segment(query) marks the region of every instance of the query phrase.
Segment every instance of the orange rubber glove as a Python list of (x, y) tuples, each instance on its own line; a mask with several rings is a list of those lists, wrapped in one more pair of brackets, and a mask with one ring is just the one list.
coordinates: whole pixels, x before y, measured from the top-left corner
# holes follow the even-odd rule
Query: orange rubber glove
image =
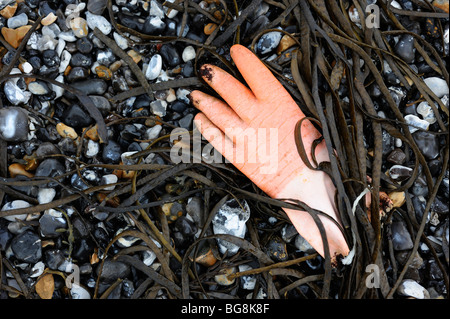
[[(213, 65), (202, 65), (201, 74), (205, 81), (223, 98), (225, 102), (199, 91), (192, 91), (191, 98), (193, 105), (201, 111), (194, 119), (194, 124), (212, 146), (270, 197), (284, 199), (295, 199), (303, 202), (312, 208), (322, 211), (337, 220), (334, 202), (335, 188), (331, 180), (325, 173), (309, 169), (300, 158), (295, 142), (294, 131), (297, 122), (305, 116), (296, 103), (282, 85), (256, 56), (244, 46), (234, 45), (231, 49), (231, 56), (249, 87), (248, 88), (228, 73)], [(323, 242), (318, 229), (310, 214), (303, 211), (284, 209), (299, 234), (305, 238), (318, 253), (324, 256)], [(320, 216), (326, 231), (332, 260), (338, 255), (346, 256), (349, 252), (349, 248), (339, 228), (328, 218)], [(309, 121), (305, 119), (302, 123), (302, 138), (307, 155), (311, 153), (311, 144), (321, 135)], [(257, 139), (256, 153), (242, 137), (242, 132), (263, 132)], [(315, 155), (318, 162), (330, 160), (324, 141), (315, 148)], [(273, 141), (276, 137), (277, 152), (273, 152), (274, 146)], [(270, 153), (270, 161), (262, 155)], [(256, 155), (258, 160), (248, 160)]]

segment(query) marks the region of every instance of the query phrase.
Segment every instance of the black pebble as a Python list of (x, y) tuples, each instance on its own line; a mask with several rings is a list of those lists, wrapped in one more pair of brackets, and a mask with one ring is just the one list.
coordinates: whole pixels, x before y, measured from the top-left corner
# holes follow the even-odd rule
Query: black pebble
[(72, 68), (66, 78), (70, 82), (74, 82), (84, 80), (89, 76), (89, 70), (83, 67), (78, 66)]
[(11, 248), (16, 258), (22, 261), (29, 263), (35, 263), (39, 261), (42, 256), (41, 241), (38, 235), (30, 231), (26, 231), (13, 238), (11, 244)]
[(162, 46), (159, 53), (160, 53), (163, 59), (168, 66), (172, 67), (176, 66), (181, 63), (181, 59), (176, 49), (173, 45), (169, 44), (164, 44), (166, 45), (162, 45)]
[(73, 55), (72, 56), (70, 63), (71, 66), (76, 67), (76, 66), (83, 67), (87, 67), (87, 68), (91, 66), (93, 62), (92, 57), (89, 55), (84, 54), (79, 52), (78, 52)]
[(122, 154), (121, 148), (119, 144), (111, 140), (104, 146), (102, 154), (102, 158), (105, 163), (111, 164), (115, 164), (119, 163), (121, 154)]
[(60, 63), (60, 59), (56, 51), (54, 50), (52, 50), (48, 49), (50, 50), (45, 50), (42, 55), (43, 61), (46, 66), (51, 67), (59, 66)]
[(79, 52), (86, 54), (91, 52), (93, 48), (93, 43), (86, 37), (85, 37), (78, 39), (76, 42), (76, 48), (77, 48)]
[(75, 104), (65, 109), (62, 118), (63, 122), (67, 125), (75, 128), (86, 127), (93, 123), (93, 120), (79, 105)]

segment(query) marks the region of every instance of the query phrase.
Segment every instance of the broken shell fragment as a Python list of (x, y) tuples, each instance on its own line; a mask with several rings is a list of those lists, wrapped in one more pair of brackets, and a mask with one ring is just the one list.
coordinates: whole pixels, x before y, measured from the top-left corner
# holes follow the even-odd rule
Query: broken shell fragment
[(221, 269), (218, 275), (215, 276), (214, 279), (218, 284), (224, 286), (228, 286), (232, 285), (235, 281), (235, 278), (229, 279), (229, 277), (228, 276), (234, 273), (236, 273), (237, 270), (236, 267), (230, 267), (222, 269)]
[(21, 175), (26, 176), (30, 178), (34, 177), (34, 174), (31, 173), (27, 171), (25, 165), (18, 163), (12, 163), (8, 168), (9, 173), (12, 178), (16, 177), (17, 175)]
[(392, 192), (388, 194), (388, 195), (392, 202), (392, 207), (400, 207), (406, 202), (405, 193), (403, 192)]

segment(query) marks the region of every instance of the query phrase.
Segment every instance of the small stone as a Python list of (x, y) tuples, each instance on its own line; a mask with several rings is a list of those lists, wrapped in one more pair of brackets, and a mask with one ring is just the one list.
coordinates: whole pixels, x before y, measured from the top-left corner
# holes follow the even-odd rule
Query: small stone
[(437, 120), (434, 113), (432, 108), (431, 107), (428, 102), (424, 101), (419, 104), (416, 109), (416, 112), (422, 116), (423, 120), (424, 120), (431, 124), (434, 124)]
[(198, 229), (194, 222), (192, 221), (188, 218), (184, 216), (180, 216), (176, 221), (175, 224), (175, 228), (185, 236), (187, 237), (191, 237), (195, 235), (197, 233)]
[(315, 253), (315, 250), (309, 243), (305, 238), (298, 234), (295, 239), (295, 247), (301, 252), (305, 252), (303, 253), (310, 254)]
[[(13, 105), (17, 105), (28, 102), (32, 95), (30, 92), (21, 89), (18, 85), (19, 78), (13, 78), (11, 79), (6, 81), (4, 85), (4, 92), (7, 98)], [(15, 69), (19, 72), (16, 72), (14, 68), (11, 72), (11, 74), (20, 73), (20, 69)]]
[(89, 77), (89, 72), (86, 68), (77, 66), (78, 67), (75, 67), (71, 68), (69, 73), (66, 77), (68, 82), (75, 82), (79, 81), (84, 80)]
[(51, 25), (53, 23), (57, 20), (57, 16), (52, 12), (51, 12), (41, 20), (41, 24), (45, 26)]
[(218, 26), (217, 24), (213, 23), (207, 23), (209, 24), (205, 25), (203, 32), (207, 35), (209, 35), (213, 33), (214, 31)]
[[(73, 83), (72, 86), (77, 89), (80, 90), (87, 95), (103, 95), (106, 91), (108, 87), (108, 84), (102, 79), (89, 79), (82, 81)], [(66, 92), (64, 93), (71, 97), (74, 95), (69, 94)]]
[(258, 54), (264, 55), (269, 53), (276, 49), (279, 44), (283, 34), (280, 32), (274, 31), (263, 34), (261, 37), (258, 41), (255, 47), (255, 52)]
[(124, 63), (120, 60), (113, 62), (109, 67), (109, 68), (113, 73), (117, 71), (118, 71), (123, 64)]
[(146, 130), (144, 137), (146, 140), (150, 140), (158, 138), (160, 133), (162, 129), (162, 126), (158, 124)]
[(65, 173), (65, 169), (63, 165), (56, 159), (52, 158), (49, 158), (42, 161), (37, 168), (35, 174), (36, 177), (56, 177)]
[(178, 100), (183, 102), (186, 104), (190, 104), (189, 95), (192, 92), (184, 88), (178, 88), (176, 92), (176, 96)]
[(158, 17), (161, 19), (165, 18), (164, 17), (164, 9), (162, 5), (157, 1), (155, 0), (151, 0), (150, 2), (150, 6), (149, 15)]
[[(225, 202), (220, 208), (212, 220), (214, 234), (227, 234), (242, 238), (244, 238), (247, 229), (245, 224), (250, 216), (250, 209), (246, 201), (244, 199), (239, 203), (236, 199), (232, 199)], [(221, 239), (216, 239), (221, 253), (223, 254), (228, 250), (228, 257), (236, 254), (240, 247)]]
[(140, 139), (141, 135), (141, 133), (136, 126), (137, 125), (130, 124), (126, 124), (123, 129), (120, 133), (120, 137), (128, 141), (132, 141), (135, 139)]
[(405, 224), (405, 222), (401, 221), (393, 221), (391, 226), (392, 236), (392, 242), (394, 250), (405, 250), (412, 249), (414, 244), (409, 233)]
[(134, 50), (129, 50), (127, 53), (133, 60), (137, 65), (142, 59), (142, 56), (137, 52)]
[(71, 177), (70, 181), (72, 186), (77, 189), (80, 190), (84, 190), (89, 188), (90, 186), (86, 183), (89, 183), (83, 179), (76, 173), (74, 173)]
[(36, 278), (40, 276), (44, 271), (46, 266), (45, 265), (42, 261), (40, 261), (34, 265), (31, 269), (32, 274), (29, 276), (32, 278)]
[(101, 50), (97, 51), (97, 54), (96, 58), (98, 63), (109, 67), (112, 63), (116, 61), (116, 58), (114, 54), (110, 49), (105, 49), (107, 50)]
[(398, 181), (400, 182), (405, 180), (412, 176), (413, 169), (405, 166), (399, 165), (393, 165), (389, 170), (389, 175), (393, 180)]
[[(266, 3), (262, 2), (250, 13), (249, 18), (250, 20), (254, 20), (258, 18), (260, 16), (264, 15), (268, 12), (269, 8), (269, 5)], [(208, 3), (214, 3), (218, 4), (219, 2), (220, 1), (212, 0), (207, 0)]]
[(70, 21), (70, 26), (72, 30), (74, 35), (78, 38), (86, 37), (88, 34), (88, 26), (87, 22), (84, 18), (80, 17), (76, 17)]
[(95, 68), (95, 71), (98, 77), (105, 80), (111, 80), (112, 76), (112, 74), (111, 70), (107, 67), (103, 65), (100, 65)]
[(128, 48), (128, 40), (122, 36), (118, 33), (117, 32), (113, 32), (113, 36), (116, 43), (122, 50), (124, 50)]
[(186, 115), (178, 121), (180, 127), (185, 129), (190, 130), (192, 129), (192, 125), (194, 116), (194, 114), (190, 113)]
[(414, 42), (415, 44), (414, 36), (406, 34), (406, 35), (401, 36), (399, 40), (394, 48), (395, 53), (404, 60), (408, 64), (413, 62), (415, 57), (415, 51)]
[(183, 102), (177, 100), (172, 103), (171, 108), (173, 111), (181, 114), (182, 113), (188, 108), (188, 105)]
[(281, 237), (286, 243), (290, 243), (298, 234), (297, 230), (295, 228), (292, 224), (286, 224), (281, 230)]
[(19, 142), (27, 140), (29, 131), (28, 116), (26, 111), (19, 107), (5, 107), (0, 109), (0, 138), (6, 141), (11, 142)]
[(406, 279), (402, 281), (397, 289), (397, 293), (398, 293), (403, 296), (416, 298), (417, 299), (429, 299), (430, 297), (428, 291), (422, 286), (415, 281), (411, 279)]
[(70, 31), (62, 32), (59, 34), (59, 38), (62, 39), (67, 42), (74, 42), (78, 39), (77, 38), (75, 35), (73, 30), (68, 30)]
[[(166, 7), (164, 7), (165, 13), (167, 17), (167, 18), (172, 19), (178, 14), (178, 11), (177, 10)], [(168, 2), (173, 3), (176, 1), (174, 0), (167, 0)]]
[(99, 152), (100, 151), (100, 147), (98, 143), (90, 139), (87, 142), (86, 148), (85, 151), (85, 156), (89, 158), (94, 158)]
[(88, 97), (90, 97), (95, 106), (99, 109), (103, 116), (105, 116), (111, 111), (112, 107), (109, 101), (105, 97), (96, 95), (91, 95)]
[(111, 140), (109, 140), (108, 144), (104, 145), (104, 147), (102, 153), (102, 158), (105, 163), (110, 164), (117, 164), (119, 163), (122, 152), (120, 145), (115, 142)]
[[(240, 276), (240, 285), (243, 289), (248, 290), (254, 290), (257, 280), (255, 275), (243, 275), (245, 276)], [(245, 264), (241, 265), (239, 265), (238, 268), (239, 272), (242, 272), (247, 271), (253, 269), (253, 268)]]
[(145, 20), (143, 27), (142, 32), (149, 35), (159, 35), (163, 32), (166, 27), (166, 25), (164, 21), (162, 21), (160, 17), (156, 16), (149, 15)]
[(19, 69), (24, 73), (26, 74), (30, 74), (33, 70), (33, 66), (28, 62), (24, 62), (19, 65)]
[(40, 205), (41, 204), (49, 203), (53, 200), (56, 195), (56, 190), (53, 188), (39, 188), (37, 199)]
[(425, 131), (417, 131), (412, 134), (413, 137), (419, 149), (425, 157), (429, 160), (431, 160), (437, 158), (439, 154), (439, 145), (438, 136), (429, 132)]
[(87, 10), (93, 14), (97, 15), (101, 15), (107, 6), (107, 4), (108, 0), (89, 0), (87, 4)]
[(50, 4), (49, 1), (39, 1), (39, 8), (38, 12), (41, 16), (45, 16), (51, 12), (55, 13), (56, 11), (56, 9), (53, 4)]
[(166, 115), (167, 106), (167, 102), (163, 100), (156, 100), (150, 103), (150, 109), (153, 114), (158, 116), (163, 117)]
[(440, 196), (437, 196), (433, 202), (432, 206), (431, 207), (431, 211), (441, 215), (448, 215), (449, 212), (449, 208), (448, 201), (445, 201), (440, 198)]
[(50, 67), (54, 67), (55, 66), (59, 67), (60, 61), (61, 61), (59, 56), (56, 50), (50, 49), (43, 51), (42, 56), (42, 60), (46, 66)]
[(434, 0), (432, 5), (446, 12), (447, 13), (449, 13), (449, 1), (447, 0)]
[(14, 29), (3, 27), (1, 30), (1, 32), (6, 41), (16, 50), (19, 46), (22, 40), (30, 29), (31, 29), (31, 25), (27, 25)]
[(147, 67), (147, 69), (145, 73), (145, 77), (149, 80), (153, 80), (157, 78), (160, 75), (162, 67), (162, 59), (161, 55), (157, 54), (153, 55)]
[(71, 59), (70, 64), (73, 67), (83, 67), (88, 68), (93, 64), (93, 60), (91, 56), (86, 54), (80, 53), (82, 52), (78, 52), (74, 54), (73, 55)]
[(266, 247), (266, 249), (268, 256), (278, 262), (285, 261), (288, 259), (288, 254), (286, 249), (286, 245), (282, 240), (282, 239), (276, 236), (275, 236), (271, 238)]
[(134, 30), (141, 31), (143, 27), (143, 24), (144, 20), (138, 16), (134, 16), (132, 15), (119, 12), (118, 17), (121, 24), (129, 28)]
[(449, 87), (447, 83), (444, 79), (437, 77), (429, 77), (424, 79), (425, 84), (429, 87), (432, 92), (439, 98), (441, 98), (445, 95), (449, 94)]
[[(101, 177), (100, 185), (104, 185), (117, 183), (118, 179), (118, 178), (116, 175), (112, 174), (107, 174)], [(114, 190), (115, 186), (113, 186), (115, 185), (104, 188), (103, 190), (110, 191)]]
[(86, 13), (86, 21), (88, 26), (92, 31), (93, 29), (98, 28), (103, 34), (108, 35), (112, 30), (112, 26), (110, 22), (104, 17), (103, 16), (94, 14), (88, 11)]
[(186, 37), (189, 31), (189, 24), (186, 24), (183, 30), (183, 32), (180, 36), (181, 28), (181, 24), (178, 24), (178, 25), (176, 29), (176, 35), (177, 35), (183, 38)]
[(297, 44), (297, 43), (293, 38), (292, 36), (287, 35), (283, 35), (283, 36), (280, 41), (280, 42), (277, 47), (277, 49), (276, 51), (278, 55)]
[(197, 253), (197, 257), (195, 260), (195, 262), (200, 264), (206, 267), (210, 267), (214, 265), (217, 261), (217, 259), (209, 242), (205, 241), (204, 244), (201, 244)]
[(196, 55), (196, 52), (194, 47), (192, 46), (188, 46), (183, 50), (182, 57), (183, 61), (186, 62), (187, 62), (194, 59)]
[(142, 262), (147, 266), (151, 266), (156, 259), (156, 255), (153, 251), (149, 250), (146, 250), (142, 252)]
[[(23, 208), (31, 207), (31, 205), (27, 202), (23, 200), (15, 200), (11, 202), (7, 202), (2, 208), (1, 211), (5, 211)], [(16, 219), (23, 220), (27, 217), (27, 214), (17, 214), (19, 215), (14, 215), (4, 216), (3, 218), (6, 220), (14, 222)]]
[(424, 130), (428, 130), (430, 123), (426, 121), (421, 119), (418, 117), (414, 115), (409, 114), (404, 117), (405, 121), (409, 127), (410, 132), (413, 133), (419, 130), (420, 129)]
[(87, 37), (82, 37), (84, 38), (79, 38), (76, 42), (76, 47), (78, 51), (84, 54), (88, 54), (89, 53), (93, 50), (94, 46), (91, 40)]
[[(104, 262), (103, 267), (99, 266), (96, 271), (97, 275), (100, 275), (100, 282), (107, 284), (111, 284), (115, 282), (119, 278), (123, 279), (127, 277), (130, 273), (130, 266), (124, 263), (118, 261), (114, 261), (110, 259), (106, 259)], [(99, 273), (101, 268), (101, 274)]]
[(61, 55), (60, 62), (61, 60), (58, 71), (59, 73), (63, 73), (69, 65), (71, 61), (72, 55), (66, 50), (64, 50)]
[(61, 229), (66, 229), (67, 225), (67, 222), (64, 216), (60, 211), (53, 209), (47, 209), (44, 213), (39, 220), (39, 226), (40, 232), (43, 237), (54, 238), (61, 236)]
[(397, 148), (390, 153), (389, 154), (387, 158), (387, 161), (393, 164), (401, 165), (402, 164), (406, 161), (406, 156), (404, 152), (401, 149)]
[(64, 138), (67, 137), (73, 140), (75, 140), (78, 136), (78, 135), (74, 129), (61, 122), (56, 125), (57, 132)]
[[(70, 292), (72, 299), (91, 299), (91, 297), (89, 293), (86, 289), (82, 287), (77, 283), (73, 282), (75, 283), (72, 283), (72, 288), (71, 286)], [(96, 2), (95, 0), (94, 2)]]
[(28, 16), (24, 13), (22, 13), (8, 19), (7, 23), (7, 27), (11, 29), (15, 29), (26, 25), (28, 24)]
[(161, 210), (166, 216), (169, 223), (171, 223), (177, 220), (178, 218), (182, 216), (184, 212), (184, 208), (183, 207), (180, 203), (176, 202), (169, 202), (171, 203), (166, 203), (161, 206)]
[(175, 47), (171, 44), (166, 44), (162, 45), (160, 50), (159, 52), (161, 56), (167, 65), (171, 67), (175, 67), (181, 63), (181, 59)]
[[(118, 247), (123, 248), (127, 248), (132, 246), (132, 245), (140, 240), (140, 238), (132, 236), (121, 236), (116, 242)], [(117, 236), (121, 233), (127, 229), (119, 229), (115, 234), (115, 236)]]
[(28, 89), (32, 94), (37, 95), (45, 95), (50, 93), (51, 91), (47, 84), (45, 82), (38, 80), (30, 83), (29, 82)]
[(44, 258), (47, 266), (51, 269), (56, 270), (60, 268), (64, 263), (65, 265), (65, 259), (64, 255), (62, 251), (58, 249), (49, 249), (44, 252)]
[(41, 240), (36, 234), (30, 231), (26, 231), (13, 238), (11, 242), (11, 248), (16, 258), (24, 262), (28, 263), (33, 264), (39, 261), (42, 258)]
[[(0, 15), (7, 19), (13, 17), (17, 9), (18, 5), (16, 1), (15, 0), (13, 4), (9, 4), (4, 7), (4, 8), (0, 10)], [(12, 0), (11, 2), (13, 2)]]

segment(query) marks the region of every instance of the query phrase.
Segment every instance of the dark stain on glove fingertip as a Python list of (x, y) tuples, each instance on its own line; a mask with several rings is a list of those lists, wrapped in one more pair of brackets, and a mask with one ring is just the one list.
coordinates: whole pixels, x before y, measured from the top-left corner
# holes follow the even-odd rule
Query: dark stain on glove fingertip
[(211, 81), (213, 76), (212, 68), (206, 65), (204, 65), (200, 68), (199, 73), (202, 77), (208, 79), (206, 80)]

